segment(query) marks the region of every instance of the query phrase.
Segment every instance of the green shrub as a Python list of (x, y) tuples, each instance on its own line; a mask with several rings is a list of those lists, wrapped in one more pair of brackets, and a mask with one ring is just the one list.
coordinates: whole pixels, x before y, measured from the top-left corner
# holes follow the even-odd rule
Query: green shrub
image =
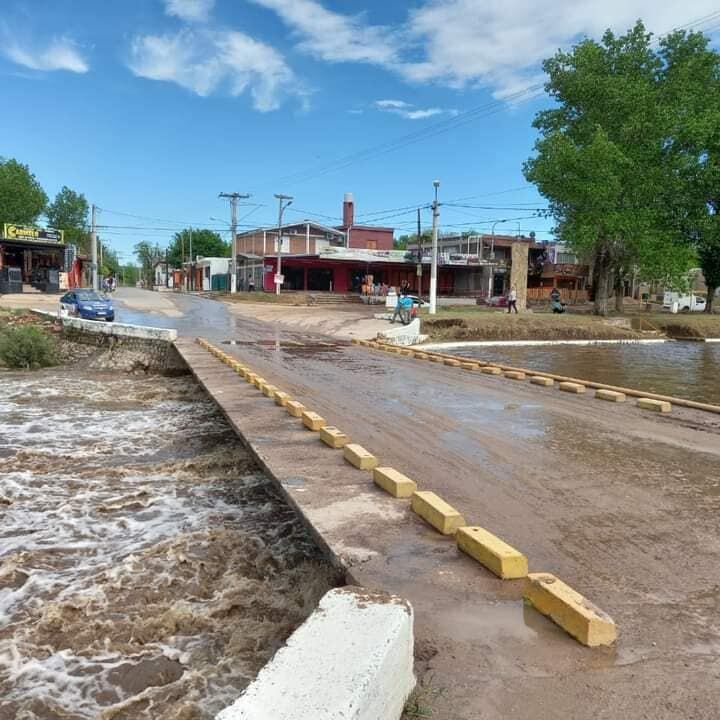
[(57, 364), (56, 353), (53, 341), (39, 328), (27, 325), (14, 328), (6, 328), (0, 332), (0, 362), (10, 368), (23, 369), (36, 369)]

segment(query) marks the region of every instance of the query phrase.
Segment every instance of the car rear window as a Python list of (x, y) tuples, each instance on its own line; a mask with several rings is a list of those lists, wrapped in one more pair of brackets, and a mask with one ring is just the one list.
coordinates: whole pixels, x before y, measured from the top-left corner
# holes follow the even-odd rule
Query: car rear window
[(76, 291), (76, 295), (78, 300), (85, 301), (104, 301), (105, 299), (95, 292), (91, 290), (83, 290), (81, 291)]

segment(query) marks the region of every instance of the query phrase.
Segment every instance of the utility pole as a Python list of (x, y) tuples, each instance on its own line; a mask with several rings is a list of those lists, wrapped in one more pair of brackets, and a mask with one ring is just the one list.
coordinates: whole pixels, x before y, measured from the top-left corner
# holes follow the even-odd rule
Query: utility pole
[(417, 231), (418, 253), (417, 275), (419, 284), (418, 291), (418, 297), (422, 299), (423, 269), (422, 265), (423, 255), (423, 249), (421, 231), (421, 212), (420, 208), (417, 208)]
[(93, 203), (91, 213), (91, 228), (90, 237), (91, 253), (92, 275), (92, 286), (93, 290), (98, 290), (98, 269), (97, 246), (96, 223), (96, 205)]
[(437, 273), (438, 251), (438, 222), (439, 214), (438, 191), (440, 184), (440, 180), (435, 180), (433, 184), (435, 192), (435, 196), (432, 205), (432, 252), (431, 265), (430, 288), (430, 303), (429, 314), (436, 314), (437, 294)]
[(99, 259), (99, 275), (102, 275), (103, 257), (103, 247), (101, 238), (98, 237), (97, 240)]
[(192, 245), (193, 231), (191, 226), (189, 229), (189, 258), (190, 262), (189, 269), (190, 274), (189, 278), (188, 289), (193, 291), (195, 277), (193, 257), (193, 250)]
[(278, 199), (279, 203), (277, 250), (277, 263), (276, 274), (274, 279), (276, 288), (276, 294), (280, 296), (282, 280), (282, 218), (284, 210), (292, 203), (293, 197), (288, 195), (280, 194), (275, 194), (274, 197)]
[(237, 293), (237, 277), (236, 264), (237, 258), (236, 245), (237, 223), (237, 205), (239, 199), (246, 199), (251, 196), (248, 194), (243, 194), (235, 192), (230, 193), (220, 192), (218, 197), (229, 199), (231, 208), (231, 259), (230, 263), (231, 281), (231, 293)]

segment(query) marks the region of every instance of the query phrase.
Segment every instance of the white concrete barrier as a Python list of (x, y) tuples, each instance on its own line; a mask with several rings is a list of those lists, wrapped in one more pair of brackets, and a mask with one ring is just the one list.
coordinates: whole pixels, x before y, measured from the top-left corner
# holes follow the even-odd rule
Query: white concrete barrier
[(31, 311), (37, 314), (60, 319), (64, 326), (91, 333), (116, 337), (131, 338), (147, 340), (156, 340), (168, 342), (174, 342), (177, 338), (177, 330), (111, 322), (107, 322), (99, 320), (88, 320), (72, 317), (60, 317), (58, 313), (37, 309)]
[(216, 715), (216, 720), (364, 720), (398, 720), (403, 712), (404, 705), (415, 684), (413, 669), (413, 613), (410, 604), (395, 596), (370, 592), (357, 586), (333, 589), (322, 598), (316, 611), (296, 630), (235, 703)]
[(420, 331), (421, 327), (420, 318), (415, 318), (406, 326), (400, 325), (378, 333), (377, 337), (385, 342), (397, 345), (412, 345), (420, 343), (427, 339), (427, 335), (422, 335)]

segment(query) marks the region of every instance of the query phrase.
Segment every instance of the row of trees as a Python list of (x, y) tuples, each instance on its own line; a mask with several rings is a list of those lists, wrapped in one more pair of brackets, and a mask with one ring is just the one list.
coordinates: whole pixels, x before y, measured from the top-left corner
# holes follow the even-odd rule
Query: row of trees
[(707, 311), (712, 312), (712, 299), (720, 281), (720, 55), (709, 47), (709, 40), (700, 33), (678, 31), (655, 42), (640, 22), (626, 34), (618, 37), (608, 30), (601, 42), (586, 39), (568, 52), (559, 52), (543, 64), (549, 79), (546, 88), (556, 105), (537, 114), (533, 126), (539, 130), (534, 156), (524, 164), (524, 174), (548, 201), (558, 236), (592, 264), (596, 314), (605, 315), (608, 310), (608, 298), (614, 290), (618, 310), (622, 310), (622, 288), (627, 275), (638, 269), (644, 279), (680, 286), (690, 266), (701, 266), (708, 289)]
[(134, 251), (140, 265), (140, 274), (146, 284), (151, 284), (153, 280), (154, 267), (157, 262), (166, 262), (170, 268), (178, 268), (190, 259), (192, 250), (192, 257), (229, 257), (231, 253), (230, 244), (224, 241), (218, 233), (208, 229), (193, 229), (187, 228), (174, 234), (172, 241), (166, 250), (161, 250), (159, 246), (143, 240), (135, 245)]
[[(84, 195), (64, 186), (51, 202), (41, 185), (28, 166), (13, 159), (0, 158), (0, 224), (9, 223), (24, 225), (35, 225), (43, 215), (48, 226), (63, 231), (66, 242), (76, 245), (82, 253), (89, 255), (89, 205)], [(119, 264), (115, 251), (102, 244), (103, 265), (100, 269), (101, 274), (118, 274)]]

